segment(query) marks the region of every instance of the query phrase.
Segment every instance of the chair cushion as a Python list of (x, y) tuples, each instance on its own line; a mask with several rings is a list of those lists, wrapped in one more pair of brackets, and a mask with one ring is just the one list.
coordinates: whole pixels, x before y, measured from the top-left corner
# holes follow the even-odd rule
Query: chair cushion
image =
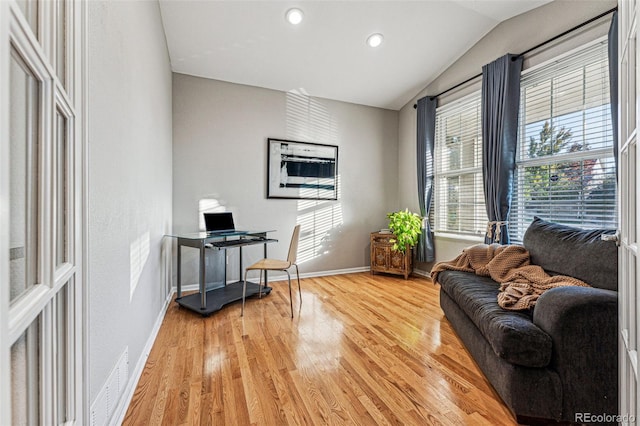
[(615, 234), (615, 229), (605, 229), (585, 230), (545, 221), (536, 216), (523, 237), (523, 244), (530, 254), (531, 263), (541, 266), (547, 272), (552, 275), (565, 275), (577, 278), (594, 287), (617, 291), (618, 257), (618, 249), (615, 243), (611, 241), (603, 241), (600, 237), (604, 234)]
[(544, 367), (549, 364), (551, 357), (552, 342), (551, 337), (534, 324), (530, 313), (504, 310), (497, 304), (497, 295), (499, 291), (499, 284), (487, 277), (481, 277), (472, 273), (455, 271), (445, 271), (440, 273), (438, 280), (441, 285), (441, 290), (457, 303), (479, 330), (497, 355), (510, 363), (530, 367)]

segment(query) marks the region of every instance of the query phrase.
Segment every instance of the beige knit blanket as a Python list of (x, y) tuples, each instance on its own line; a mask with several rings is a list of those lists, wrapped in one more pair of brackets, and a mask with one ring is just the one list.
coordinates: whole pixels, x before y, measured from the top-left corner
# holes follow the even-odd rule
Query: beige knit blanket
[(439, 273), (446, 270), (469, 272), (475, 272), (476, 275), (489, 277), (500, 284), (500, 292), (498, 296), (498, 303), (502, 308), (510, 310), (525, 310), (533, 307), (542, 293), (551, 288), (567, 286), (574, 286), (591, 287), (579, 279), (566, 276), (550, 276), (539, 266), (530, 264), (529, 252), (523, 247), (515, 245), (479, 244), (463, 250), (462, 254), (450, 261), (437, 263), (431, 270), (431, 276), (434, 282), (437, 282)]

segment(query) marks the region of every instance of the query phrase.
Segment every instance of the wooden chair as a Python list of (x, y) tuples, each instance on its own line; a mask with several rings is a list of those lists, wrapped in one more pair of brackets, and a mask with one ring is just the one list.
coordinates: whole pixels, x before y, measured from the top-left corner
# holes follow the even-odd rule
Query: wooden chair
[(283, 271), (287, 273), (288, 279), (289, 290), (291, 310), (291, 316), (293, 319), (293, 307), (291, 287), (291, 277), (288, 269), (295, 265), (296, 269), (300, 301), (301, 304), (301, 292), (298, 266), (296, 262), (300, 229), (300, 225), (296, 225), (293, 231), (288, 254), (287, 261), (267, 258), (263, 259), (246, 268), (245, 272), (243, 288), (241, 317), (244, 313), (244, 309), (246, 293), (247, 273), (252, 270), (260, 270), (259, 292), (259, 296), (261, 299), (263, 282), (262, 278), (263, 272), (264, 270), (266, 278), (266, 271)]

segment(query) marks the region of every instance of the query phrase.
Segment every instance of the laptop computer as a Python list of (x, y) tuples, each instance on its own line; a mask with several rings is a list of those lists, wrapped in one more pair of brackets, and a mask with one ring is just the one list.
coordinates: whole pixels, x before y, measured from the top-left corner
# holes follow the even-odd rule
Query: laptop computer
[(235, 231), (235, 227), (233, 217), (231, 212), (222, 212), (220, 213), (204, 213), (204, 215), (206, 230), (209, 233), (216, 233), (231, 232)]

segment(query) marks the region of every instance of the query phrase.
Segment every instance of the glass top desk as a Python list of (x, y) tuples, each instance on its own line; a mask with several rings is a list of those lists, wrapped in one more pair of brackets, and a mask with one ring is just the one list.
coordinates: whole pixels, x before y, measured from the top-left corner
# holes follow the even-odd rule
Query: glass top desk
[[(267, 231), (234, 231), (209, 233), (205, 232), (200, 232), (170, 235), (166, 236), (177, 239), (177, 291), (176, 302), (181, 306), (206, 316), (219, 310), (224, 306), (232, 302), (242, 299), (243, 278), (243, 270), (242, 247), (262, 244), (264, 248), (264, 257), (267, 258), (267, 244), (279, 241), (268, 237), (267, 234), (275, 231), (269, 230)], [(240, 249), (239, 258), (239, 273), (240, 281), (227, 284), (226, 260), (224, 270), (224, 285), (210, 290), (206, 290), (205, 263), (205, 249), (224, 250), (235, 248)], [(199, 249), (199, 292), (184, 296), (182, 294), (181, 272), (182, 250), (183, 246)], [(247, 281), (246, 297), (252, 296), (259, 293), (259, 285)], [(270, 294), (271, 288), (267, 286), (266, 276), (262, 294)]]

